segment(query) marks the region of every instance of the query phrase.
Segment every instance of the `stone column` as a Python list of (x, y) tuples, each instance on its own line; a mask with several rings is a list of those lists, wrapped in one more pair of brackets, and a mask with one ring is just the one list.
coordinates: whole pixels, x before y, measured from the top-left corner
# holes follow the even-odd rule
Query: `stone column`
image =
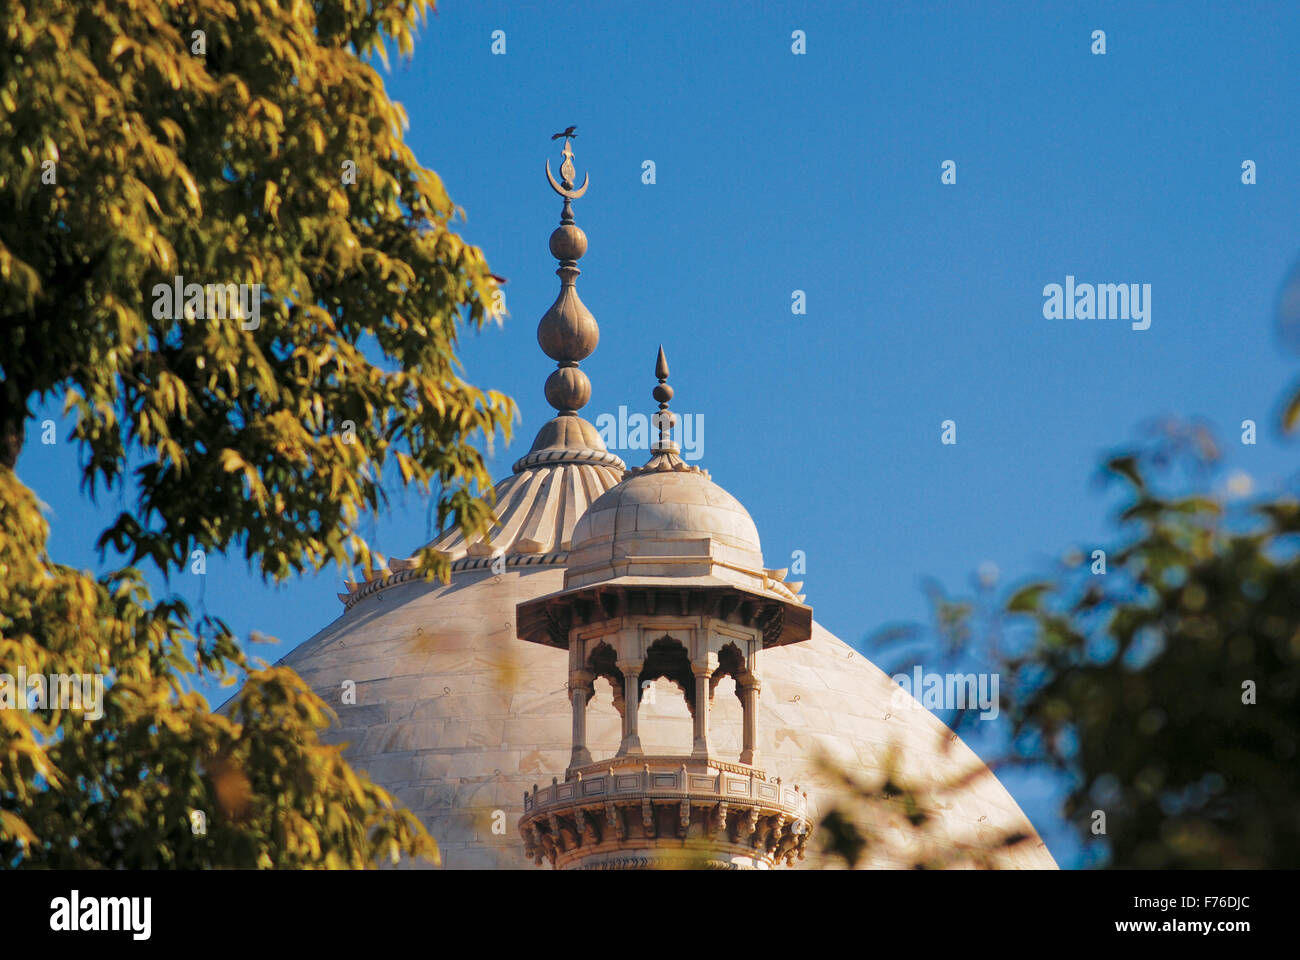
[(640, 675), (644, 662), (639, 660), (632, 661), (620, 660), (616, 663), (624, 678), (625, 688), (624, 692), (625, 704), (623, 719), (623, 739), (616, 756), (639, 756), (643, 755), (638, 729), (638, 718), (640, 702)]
[(694, 691), (693, 740), (692, 757), (707, 757), (709, 753), (709, 689), (712, 672), (707, 664), (692, 664), (695, 687)]
[(741, 687), (743, 718), (743, 741), (740, 759), (741, 764), (756, 765), (758, 760), (757, 739), (757, 703), (761, 685), (757, 677), (745, 680), (737, 680)]
[(572, 739), (571, 768), (591, 764), (592, 758), (586, 743), (586, 708), (594, 692), (593, 674), (583, 670), (576, 670), (570, 672), (569, 688), (572, 704)]

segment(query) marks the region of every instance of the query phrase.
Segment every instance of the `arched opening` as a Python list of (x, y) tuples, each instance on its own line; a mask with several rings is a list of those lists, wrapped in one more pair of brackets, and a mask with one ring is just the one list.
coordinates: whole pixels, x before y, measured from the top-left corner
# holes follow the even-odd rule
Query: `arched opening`
[[(694, 712), (695, 681), (686, 647), (679, 641), (666, 635), (650, 643), (639, 679), (638, 723), (644, 748), (650, 753), (690, 753), (692, 743), (691, 722)], [(671, 683), (680, 694), (681, 700), (669, 695), (662, 680)], [(656, 700), (652, 710), (646, 702), (651, 696)], [(683, 701), (686, 708), (685, 716), (681, 711)]]
[(622, 728), (625, 705), (624, 692), (625, 686), (623, 672), (616, 666), (616, 653), (608, 643), (600, 642), (588, 655), (586, 669), (594, 674), (593, 695), (587, 706), (587, 740), (593, 759), (607, 758), (615, 754), (622, 739)]
[(624, 675), (617, 665), (617, 656), (615, 650), (607, 643), (601, 640), (588, 655), (586, 667), (596, 678), (604, 678), (613, 689), (612, 697), (616, 708), (621, 716), (623, 708)]
[(719, 652), (719, 665), (710, 678), (710, 706), (709, 711), (710, 749), (721, 757), (739, 757), (743, 747), (744, 705), (738, 680), (746, 671), (742, 654), (736, 644), (728, 643)]
[(605, 676), (598, 676), (593, 682), (594, 692), (587, 709), (587, 742), (594, 761), (614, 756), (622, 739), (623, 707), (620, 685), (611, 683)]

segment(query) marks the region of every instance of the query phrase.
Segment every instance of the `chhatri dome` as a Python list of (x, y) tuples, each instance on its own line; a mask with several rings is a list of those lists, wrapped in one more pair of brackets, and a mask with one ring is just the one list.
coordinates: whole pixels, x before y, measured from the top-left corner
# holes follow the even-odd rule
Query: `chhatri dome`
[[(840, 861), (818, 854), (817, 823), (844, 792), (844, 776), (875, 783), (888, 770), (923, 789), (923, 804), (934, 816), (924, 833), (903, 820), (867, 825), (889, 842), (868, 852), (865, 867), (906, 867), (921, 853), (943, 857), (1018, 832), (1029, 840), (991, 854), (1001, 867), (1054, 868), (1055, 862), (1014, 800), (966, 744), (873, 664), (814, 621), (800, 584), (764, 564), (758, 528), (745, 508), (703, 470), (684, 461), (674, 441), (668, 363), (661, 346), (655, 368), (658, 435), (646, 464), (629, 469), (579, 412), (590, 400), (591, 383), (578, 365), (596, 349), (600, 329), (575, 288), (588, 238), (574, 220), (572, 205), (589, 187), (575, 188), (573, 153), (566, 137), (558, 183), (546, 164), (547, 179), (564, 201), (560, 225), (549, 238), (562, 287), (538, 325), (538, 345), (557, 364), (544, 386), (555, 413), (495, 491), (497, 521), (486, 540), (448, 530), (430, 544), (452, 560), (450, 583), (429, 583), (414, 575), (414, 560), (393, 560), (341, 594), (341, 617), (284, 658), (339, 714), (325, 739), (346, 744), (345, 756), (421, 818), (437, 841), (447, 868), (633, 868), (682, 865), (745, 868), (837, 866)], [(355, 704), (339, 702), (346, 682), (355, 684)]]

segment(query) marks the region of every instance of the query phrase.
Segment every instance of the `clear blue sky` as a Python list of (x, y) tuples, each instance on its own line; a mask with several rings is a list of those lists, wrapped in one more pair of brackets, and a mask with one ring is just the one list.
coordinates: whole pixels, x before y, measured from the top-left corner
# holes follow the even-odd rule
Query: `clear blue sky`
[[(1007, 583), (1040, 570), (1067, 547), (1110, 540), (1109, 501), (1091, 482), (1098, 460), (1156, 414), (1203, 415), (1226, 437), (1229, 462), (1269, 488), (1293, 473), (1296, 450), (1275, 431), (1279, 401), (1298, 364), (1275, 337), (1278, 291), (1300, 255), (1300, 100), (1296, 95), (1300, 5), (1277, 3), (774, 4), (445, 2), (423, 31), (412, 62), (395, 64), (384, 80), (410, 116), (409, 142), (468, 214), (462, 231), (508, 279), (508, 323), (465, 339), (463, 354), (471, 381), (514, 395), (523, 411), (515, 442), (493, 458), (493, 474), (504, 477), (548, 413), (541, 386), (553, 365), (537, 348), (535, 328), (558, 288), (546, 242), (560, 211), (541, 170), (553, 132), (577, 123), (576, 164), (592, 187), (574, 209), (591, 242), (578, 289), (602, 327), (600, 348), (582, 365), (594, 384), (588, 418), (627, 407), (649, 413), (655, 348), (664, 343), (680, 410), (705, 416), (704, 465), (756, 518), (769, 566), (787, 566), (793, 550), (807, 552), (806, 595), (823, 625), (854, 644), (891, 622), (926, 619), (922, 576), (962, 590), (981, 563), (995, 562)], [(338, 615), (336, 571), (274, 587), (259, 583), (236, 558), (210, 560), (205, 603), (242, 633), (258, 629), (283, 641), (259, 653), (273, 661)], [(75, 448), (41, 446), (32, 430), (18, 472), (51, 507), (55, 559), (98, 569), (93, 539), (119, 507), (113, 495), (95, 508), (80, 498)], [(1152, 328), (1138, 333), (1122, 320), (1044, 320), (1042, 288), (1070, 274), (1082, 282), (1151, 283)], [(1077, 863), (1077, 848), (1053, 818), (1050, 786), (1018, 777), (1007, 781), (1064, 864)], [(376, 528), (382, 551), (405, 556), (425, 542), (426, 504), (412, 493)], [(1261, 424), (1257, 447), (1235, 442), (1244, 418)], [(957, 421), (958, 444), (940, 445), (942, 420)], [(807, 315), (791, 315), (791, 291), (806, 291)], [(942, 161), (957, 162), (957, 184), (940, 184)], [(1094, 29), (1106, 30), (1107, 54), (1090, 54)], [(1258, 184), (1241, 184), (1242, 160), (1256, 162)], [(807, 55), (791, 54), (793, 30), (806, 31)], [(491, 54), (492, 31), (506, 31), (506, 55)], [(197, 601), (197, 577), (171, 587)], [(642, 184), (644, 160), (655, 161), (657, 183)]]

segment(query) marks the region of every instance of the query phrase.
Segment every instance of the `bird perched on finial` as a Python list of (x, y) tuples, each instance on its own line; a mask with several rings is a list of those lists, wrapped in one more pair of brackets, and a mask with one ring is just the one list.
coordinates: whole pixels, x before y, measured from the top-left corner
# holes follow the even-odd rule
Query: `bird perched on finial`
[(561, 138), (576, 138), (576, 126), (572, 125), (561, 132), (554, 134), (551, 138), (553, 141)]

